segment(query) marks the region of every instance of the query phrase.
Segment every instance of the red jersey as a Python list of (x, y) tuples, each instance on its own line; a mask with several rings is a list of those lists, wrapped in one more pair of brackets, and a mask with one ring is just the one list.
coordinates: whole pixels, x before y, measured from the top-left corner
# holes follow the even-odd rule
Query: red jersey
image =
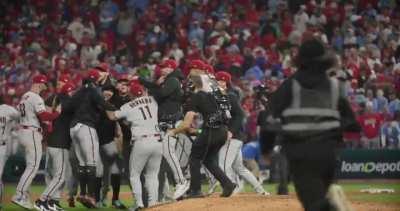
[(358, 117), (358, 121), (361, 127), (363, 132), (367, 138), (373, 138), (378, 137), (380, 133), (380, 129), (382, 124), (384, 120), (383, 115), (378, 113), (365, 113), (367, 114), (363, 114)]

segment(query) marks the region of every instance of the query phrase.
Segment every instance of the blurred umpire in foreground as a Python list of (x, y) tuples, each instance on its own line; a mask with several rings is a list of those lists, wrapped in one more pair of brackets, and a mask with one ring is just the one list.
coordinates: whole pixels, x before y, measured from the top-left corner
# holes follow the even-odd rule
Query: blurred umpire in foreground
[(335, 79), (327, 77), (326, 71), (335, 65), (334, 55), (330, 55), (319, 40), (313, 38), (302, 42), (297, 60), (298, 70), (292, 77), (285, 81), (273, 95), (270, 104), (270, 112), (269, 122), (280, 122), (281, 127), (278, 131), (282, 137), (282, 149), (288, 159), (290, 170), (298, 197), (306, 211), (339, 210), (349, 210), (346, 205), (343, 193), (338, 186), (332, 185), (336, 166), (337, 150), (338, 143), (342, 141), (342, 131), (356, 131), (360, 130), (345, 94), (344, 86)]

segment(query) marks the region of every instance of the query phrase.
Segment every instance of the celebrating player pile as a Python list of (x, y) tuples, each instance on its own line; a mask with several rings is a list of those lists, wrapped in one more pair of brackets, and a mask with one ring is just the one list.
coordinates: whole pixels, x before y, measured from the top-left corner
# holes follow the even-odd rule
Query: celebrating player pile
[[(223, 187), (221, 197), (228, 197), (239, 191), (238, 184), (241, 177), (252, 184), (258, 194), (268, 195), (254, 176), (243, 165), (241, 154), (242, 143), (238, 140), (244, 116), (236, 95), (229, 86), (231, 75), (226, 72), (218, 72), (215, 78), (213, 67), (200, 60), (192, 60), (186, 65), (190, 73), (187, 81), (174, 60), (166, 59), (159, 64), (160, 76), (154, 81), (140, 77), (120, 77), (116, 85), (105, 63), (87, 71), (81, 85), (73, 84), (67, 74), (60, 76), (57, 82), (57, 91), (45, 101), (40, 96), (47, 87), (47, 78), (43, 75), (34, 76), (32, 89), (23, 96), (17, 109), (4, 105), (0, 106), (1, 114), (0, 121), (2, 130), (0, 142), (1, 166), (2, 170), (8, 151), (9, 136), (11, 129), (16, 131), (19, 145), (25, 149), (27, 167), (19, 182), (16, 193), (12, 202), (24, 208), (42, 211), (53, 210), (63, 210), (60, 204), (61, 194), (65, 183), (70, 191), (69, 206), (75, 206), (75, 199), (87, 208), (99, 208), (107, 206), (107, 193), (110, 175), (113, 192), (112, 206), (117, 209), (127, 209), (118, 199), (120, 180), (121, 173), (126, 171), (136, 203), (131, 210), (139, 210), (149, 206), (153, 206), (166, 200), (179, 200), (185, 198), (204, 197), (200, 189), (200, 171), (202, 164), (211, 173), (210, 180), (217, 179)], [(38, 199), (32, 204), (28, 190), (37, 172), (42, 156), (42, 139), (44, 135), (46, 143), (46, 177), (47, 187)], [(78, 179), (80, 192), (75, 198), (76, 188), (73, 181)], [(174, 194), (169, 194), (169, 186), (172, 182), (175, 186)], [(174, 180), (168, 181), (167, 172), (172, 172)], [(198, 124), (195, 120), (202, 119), (203, 123)]]

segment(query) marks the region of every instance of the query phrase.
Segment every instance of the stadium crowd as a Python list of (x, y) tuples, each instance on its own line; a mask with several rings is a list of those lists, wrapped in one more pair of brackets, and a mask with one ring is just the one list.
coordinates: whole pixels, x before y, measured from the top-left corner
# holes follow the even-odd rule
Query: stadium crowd
[(54, 82), (47, 94), (54, 92), (57, 79), (66, 75), (76, 84), (80, 84), (82, 78), (91, 67), (97, 66), (109, 70), (115, 78), (133, 78), (138, 75), (156, 79), (159, 74), (158, 63), (167, 58), (175, 59), (184, 73), (188, 74), (186, 64), (191, 60), (200, 59), (211, 65), (216, 71), (225, 70), (232, 74), (232, 85), (240, 93), (242, 105), (246, 113), (245, 131), (247, 141), (257, 140), (257, 115), (264, 107), (260, 100), (260, 92), (268, 94), (276, 89), (280, 83), (296, 71), (294, 59), (301, 41), (312, 36), (317, 36), (337, 54), (338, 62), (337, 67), (329, 73), (348, 84), (347, 93), (363, 129), (361, 134), (344, 134), (346, 146), (356, 148), (400, 148), (400, 2), (393, 0), (320, 0), (298, 1), (294, 4), (279, 0), (214, 0), (166, 0), (162, 1), (146, 0), (9, 0), (0, 2), (0, 62), (0, 93), (9, 105), (17, 105), (21, 95), (29, 88), (32, 77), (40, 73), (47, 75)]

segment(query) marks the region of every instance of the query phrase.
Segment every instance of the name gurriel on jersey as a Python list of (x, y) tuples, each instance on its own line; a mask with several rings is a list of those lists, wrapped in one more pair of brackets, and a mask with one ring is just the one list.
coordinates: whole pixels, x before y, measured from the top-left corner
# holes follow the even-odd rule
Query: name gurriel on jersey
[(152, 103), (152, 99), (148, 97), (144, 98), (140, 98), (131, 102), (130, 104), (129, 102), (129, 106), (133, 108), (139, 105), (145, 104), (149, 104)]

